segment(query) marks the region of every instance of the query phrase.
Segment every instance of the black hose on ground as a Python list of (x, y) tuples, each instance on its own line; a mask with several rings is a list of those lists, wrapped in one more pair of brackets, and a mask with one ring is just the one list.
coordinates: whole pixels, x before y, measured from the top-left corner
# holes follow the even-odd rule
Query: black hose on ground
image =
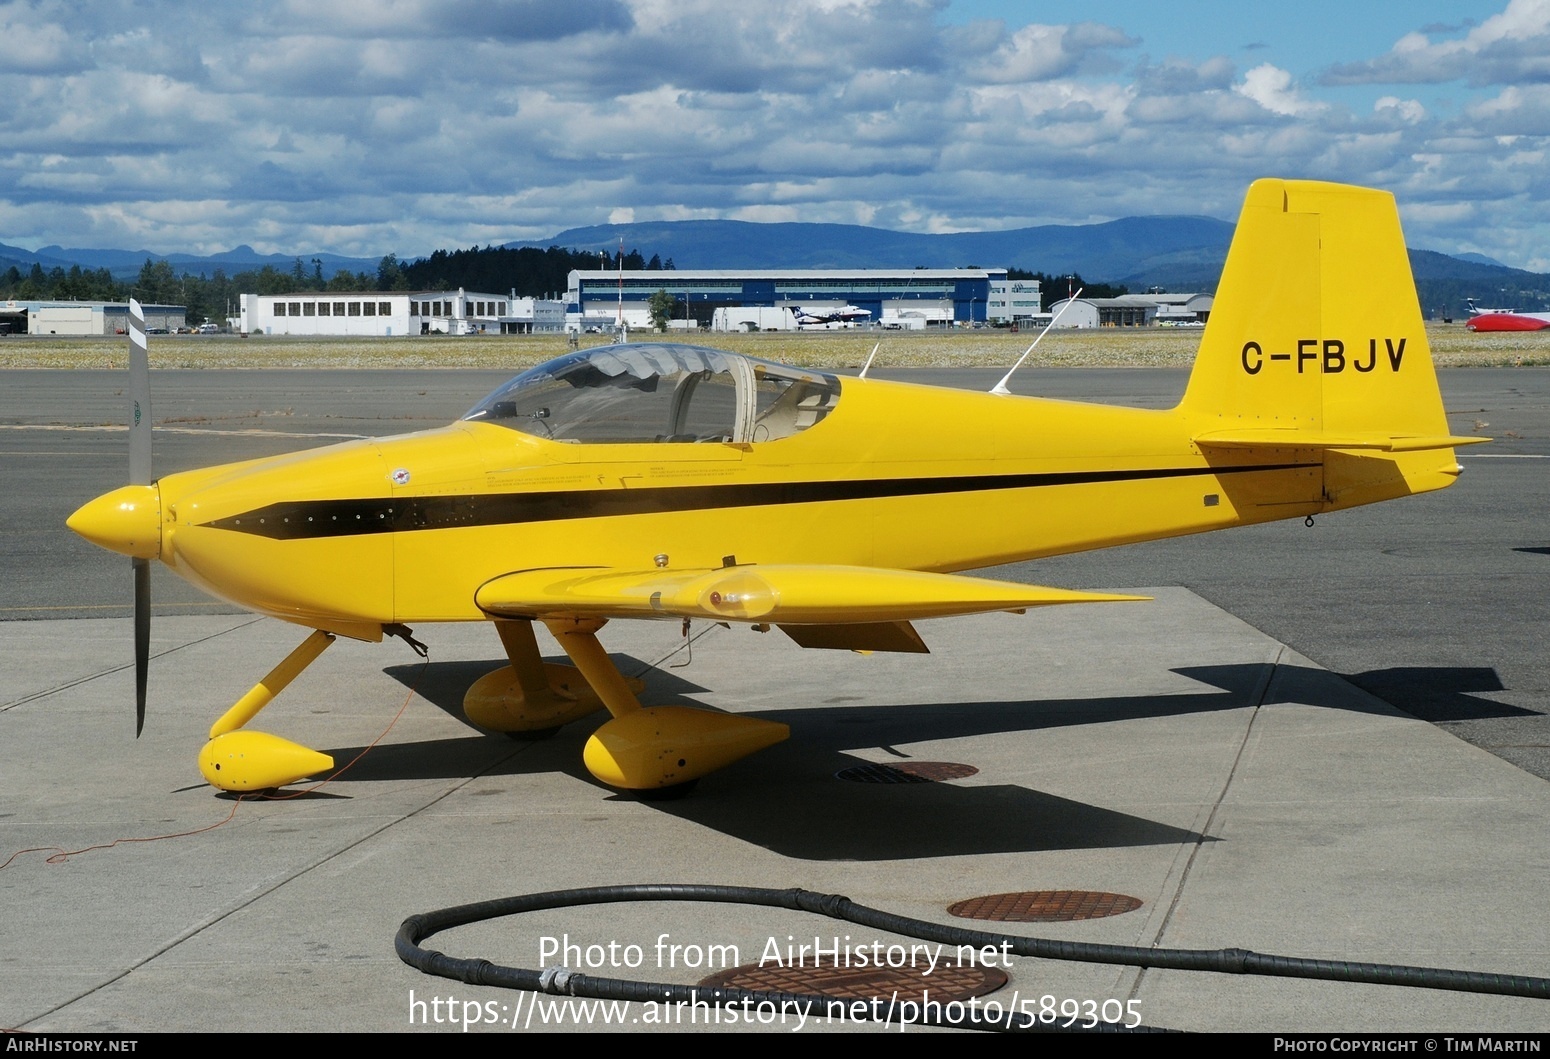
[[(493, 964), (483, 959), (460, 959), (422, 948), (419, 943), (444, 929), (539, 910), (599, 904), (658, 901), (752, 904), (808, 912), (904, 936), (955, 946), (990, 947), (1025, 957), (1153, 968), (1274, 976), (1426, 988), (1550, 999), (1550, 979), (1492, 973), (1275, 956), (1238, 949), (1192, 950), (1082, 943), (1001, 934), (922, 921), (859, 905), (842, 896), (802, 890), (703, 885), (625, 885), (553, 891), (452, 907), (408, 917), (397, 934), (394, 947), (402, 960), (422, 972), (471, 984), (598, 999), (726, 1006), (751, 1004), (804, 1005), (822, 1012), (834, 997), (642, 982), (595, 977), (553, 968), (540, 971)], [(967, 1008), (962, 1019), (931, 1019), (919, 1004), (901, 1012), (898, 1004), (872, 1015), (880, 1021), (899, 1021), (907, 1014), (922, 1024), (1005, 1031), (1046, 1031), (1054, 1029), (1125, 1030), (1122, 1024), (1099, 1021), (1095, 1027), (1042, 1022), (1033, 1014), (1008, 1011), (993, 1019)]]

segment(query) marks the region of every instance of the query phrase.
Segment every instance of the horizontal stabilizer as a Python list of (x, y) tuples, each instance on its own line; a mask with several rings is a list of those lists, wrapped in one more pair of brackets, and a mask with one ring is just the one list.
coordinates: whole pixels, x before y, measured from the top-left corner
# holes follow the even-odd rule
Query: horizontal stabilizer
[(852, 623), (895, 622), (1068, 603), (1142, 600), (1148, 597), (1087, 593), (940, 573), (844, 566), (804, 565), (746, 565), (707, 570), (673, 571), (621, 571), (603, 568), (552, 568), (518, 571), (492, 579), (477, 590), (474, 602), (489, 615), (518, 618), (579, 617), (678, 617), (788, 625), (836, 625)]
[(1446, 449), (1488, 442), (1488, 438), (1469, 436), (1409, 436), (1359, 432), (1330, 433), (1292, 428), (1240, 428), (1231, 430), (1207, 432), (1192, 439), (1196, 445), (1208, 448), (1249, 449), (1268, 448), (1369, 449), (1391, 452), (1407, 452)]

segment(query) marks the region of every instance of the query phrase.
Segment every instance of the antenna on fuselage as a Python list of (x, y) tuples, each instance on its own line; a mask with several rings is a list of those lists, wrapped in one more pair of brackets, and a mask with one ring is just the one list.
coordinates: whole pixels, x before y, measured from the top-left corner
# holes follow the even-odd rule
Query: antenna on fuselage
[(874, 359), (880, 347), (880, 340), (869, 355), (858, 375), (858, 378), (864, 378)]
[(1023, 363), (1043, 338), (1063, 314), (1082, 292), (1084, 288), (1078, 290), (1075, 295), (1070, 296), (1060, 309), (1019, 359), (1000, 381), (988, 392), (999, 395), (1010, 395), (1011, 391), (1007, 388), (1007, 383), (1015, 372)]

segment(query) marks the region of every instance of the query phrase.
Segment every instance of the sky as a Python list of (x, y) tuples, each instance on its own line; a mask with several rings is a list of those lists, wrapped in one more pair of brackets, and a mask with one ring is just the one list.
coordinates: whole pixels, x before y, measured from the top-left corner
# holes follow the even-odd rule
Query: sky
[(35, 250), (49, 244), (211, 254), (244, 243), (264, 252), (418, 256), (431, 250), (535, 239), (587, 224), (706, 218), (853, 223), (917, 232), (989, 230), (1165, 213), (1235, 218), (1248, 183), (1261, 176), (1325, 179), (1393, 190), (1411, 247), (1485, 254), (1512, 266), (1550, 272), (1550, 0), (1412, 0), (1403, 4), (1316, 0), (1274, 6), (1209, 0), (1093, 0), (1074, 6), (1000, 0), (770, 0), (735, 6), (716, 0), (248, 0), (240, 5), (150, 0), (25, 0), (0, 4), (0, 242)]

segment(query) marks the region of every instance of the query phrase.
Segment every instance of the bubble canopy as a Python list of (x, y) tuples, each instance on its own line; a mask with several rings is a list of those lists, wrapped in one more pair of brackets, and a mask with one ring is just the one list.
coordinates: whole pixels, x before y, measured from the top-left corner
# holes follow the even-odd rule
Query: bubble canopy
[(492, 423), (545, 439), (571, 443), (745, 443), (779, 440), (815, 426), (836, 406), (841, 388), (837, 377), (695, 345), (634, 343), (599, 347), (572, 353), (525, 371), (477, 404), (463, 420)]

